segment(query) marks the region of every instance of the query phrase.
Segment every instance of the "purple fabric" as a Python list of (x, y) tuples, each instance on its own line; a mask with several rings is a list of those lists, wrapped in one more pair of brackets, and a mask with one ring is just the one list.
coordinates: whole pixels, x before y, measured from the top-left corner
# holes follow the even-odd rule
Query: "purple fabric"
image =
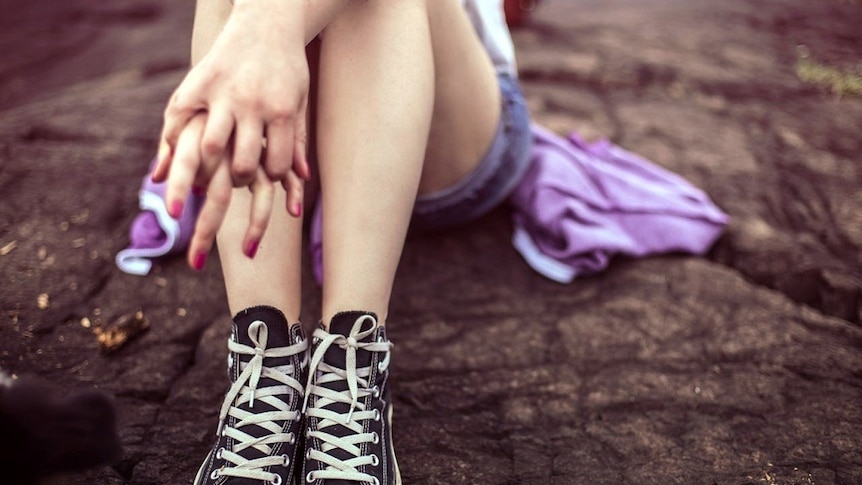
[(728, 221), (728, 216), (715, 206), (706, 194), (675, 174), (606, 141), (587, 143), (574, 134), (565, 139), (534, 124), (534, 149), (531, 167), (511, 197), (516, 230), (529, 237), (528, 244), (535, 250), (532, 259), (516, 244), (519, 250), (533, 267), (549, 277), (534, 261), (540, 259), (559, 264), (571, 271), (570, 279), (578, 275), (597, 273), (606, 268), (613, 256), (619, 254), (636, 257), (668, 252), (705, 253), (722, 233)]
[(310, 254), (313, 272), (316, 282), (321, 286), (323, 279), (323, 254), (322, 231), (322, 199), (318, 197), (312, 216), (310, 227), (309, 242), (308, 249)]
[(127, 273), (143, 275), (148, 273), (154, 259), (165, 255), (184, 252), (190, 242), (196, 220), (205, 198), (191, 194), (186, 199), (183, 213), (177, 221), (168, 215), (164, 200), (166, 184), (152, 182), (151, 174), (155, 164), (154, 159), (147, 174), (143, 178), (139, 194), (139, 206), (141, 211), (132, 222), (130, 229), (130, 242), (128, 247), (118, 253), (115, 259), (119, 268)]
[[(189, 194), (184, 203), (184, 210), (180, 217), (177, 221), (179, 225), (173, 245), (168, 249), (168, 253), (180, 253), (186, 250), (193, 234), (195, 224), (204, 200), (203, 196)], [(165, 228), (159, 223), (151, 209), (141, 213), (142, 221), (137, 225), (133, 223), (130, 233), (131, 247), (158, 247), (159, 243), (166, 239)], [(163, 205), (166, 188), (166, 183), (156, 183), (152, 181), (152, 170), (155, 166), (155, 159), (148, 173), (143, 177), (141, 191), (152, 193), (160, 197)]]
[[(167, 235), (159, 223), (155, 214), (152, 211), (146, 210), (140, 213), (133, 221), (130, 230), (130, 241), (128, 249), (148, 249), (163, 248), (168, 242)], [(170, 251), (170, 248), (165, 249)]]

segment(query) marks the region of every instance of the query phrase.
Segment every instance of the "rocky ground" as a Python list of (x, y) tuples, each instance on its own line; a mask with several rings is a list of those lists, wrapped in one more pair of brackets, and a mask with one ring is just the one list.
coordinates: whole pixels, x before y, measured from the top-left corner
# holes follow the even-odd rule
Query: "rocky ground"
[[(681, 174), (707, 191), (734, 221), (708, 258), (673, 256), (615, 262), (605, 274), (563, 286), (545, 280), (526, 266), (511, 246), (509, 217), (502, 209), (469, 228), (408, 241), (395, 290), (390, 331), (395, 343), (395, 439), (405, 484), (860, 484), (862, 480), (862, 102), (859, 91), (862, 6), (857, 1), (749, 0), (547, 0), (516, 39), (524, 87), (537, 121), (555, 130), (608, 138)], [(20, 376), (37, 376), (65, 390), (92, 386), (113, 393), (119, 406), (123, 456), (117, 464), (62, 479), (67, 484), (122, 484), (189, 483), (210, 444), (222, 395), (229, 319), (217, 260), (200, 275), (188, 270), (180, 259), (163, 260), (147, 278), (118, 272), (112, 256), (127, 244), (127, 229), (136, 212), (136, 190), (154, 150), (163, 102), (184, 73), (192, 2), (147, 0), (0, 2), (0, 207), (0, 367)], [(150, 330), (111, 355), (101, 353), (92, 329), (142, 309)], [(305, 288), (306, 323), (313, 323), (319, 292), (310, 282)]]

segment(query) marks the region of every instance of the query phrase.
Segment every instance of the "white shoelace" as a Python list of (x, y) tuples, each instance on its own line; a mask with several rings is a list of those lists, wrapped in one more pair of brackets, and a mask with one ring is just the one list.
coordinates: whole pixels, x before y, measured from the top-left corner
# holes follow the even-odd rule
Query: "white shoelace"
[[(360, 342), (375, 331), (378, 325), (374, 317), (364, 315), (357, 319), (347, 337), (337, 334), (331, 334), (322, 329), (317, 329), (313, 335), (320, 340), (311, 360), (310, 377), (305, 396), (304, 411), (309, 418), (319, 418), (317, 430), (309, 431), (306, 438), (318, 438), (322, 443), (320, 451), (309, 447), (306, 457), (327, 464), (326, 469), (309, 472), (308, 481), (323, 479), (341, 479), (375, 484), (379, 483), (377, 478), (359, 471), (358, 467), (365, 465), (377, 466), (379, 459), (376, 455), (361, 455), (362, 443), (377, 443), (380, 437), (376, 432), (364, 433), (363, 420), (381, 420), (380, 413), (375, 410), (367, 410), (359, 400), (368, 396), (378, 397), (380, 390), (376, 387), (370, 387), (371, 367), (356, 368), (356, 354), (358, 349), (373, 352), (385, 352), (384, 358), (378, 365), (378, 372), (383, 372), (388, 368), (392, 344), (388, 342)], [(346, 351), (346, 370), (325, 364), (322, 360), (328, 348), (334, 343)], [(352, 431), (352, 435), (339, 437), (326, 432), (326, 428), (341, 425)], [(322, 385), (347, 380), (348, 389), (340, 392), (329, 389)], [(342, 461), (326, 452), (337, 448), (345, 451), (353, 457)], [(334, 403), (343, 403), (349, 406), (348, 412), (343, 414), (325, 408)], [(308, 408), (309, 398), (313, 393), (317, 398), (312, 408)], [(371, 329), (360, 331), (366, 321), (372, 322)]]
[[(231, 352), (252, 356), (249, 362), (240, 364), (241, 373), (228, 391), (220, 412), (221, 433), (235, 440), (232, 449), (219, 448), (217, 455), (228, 463), (223, 468), (213, 471), (213, 478), (220, 476), (234, 476), (267, 481), (275, 485), (281, 485), (282, 479), (278, 474), (263, 471), (265, 467), (290, 464), (288, 455), (269, 456), (277, 443), (294, 443), (296, 437), (289, 433), (284, 433), (277, 421), (299, 420), (299, 411), (291, 411), (289, 405), (281, 398), (295, 390), (301, 396), (304, 390), (301, 383), (295, 378), (294, 365), (267, 367), (263, 365), (264, 358), (284, 358), (304, 352), (308, 344), (305, 339), (287, 347), (267, 349), (268, 328), (263, 321), (255, 321), (247, 328), (253, 347), (229, 340), (228, 345)], [(253, 414), (238, 407), (247, 403), (253, 409), (256, 399), (269, 405), (277, 410)], [(242, 427), (256, 425), (272, 433), (258, 438), (244, 432)], [(267, 456), (249, 460), (238, 454), (250, 446)], [(273, 379), (281, 384), (257, 389), (261, 377)], [(232, 427), (225, 424), (227, 415), (239, 420)]]

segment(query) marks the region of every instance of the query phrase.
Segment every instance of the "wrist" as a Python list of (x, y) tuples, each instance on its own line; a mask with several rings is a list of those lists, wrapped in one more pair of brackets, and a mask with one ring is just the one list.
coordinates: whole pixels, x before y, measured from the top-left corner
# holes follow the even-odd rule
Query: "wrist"
[(234, 6), (234, 10), (243, 10), (247, 8), (261, 8), (270, 15), (286, 15), (292, 17), (299, 29), (297, 32), (303, 32), (304, 40), (306, 44), (312, 41), (347, 4), (349, 0), (231, 0)]
[(234, 19), (249, 23), (246, 29), (256, 29), (260, 34), (262, 29), (269, 30), (262, 33), (275, 34), (287, 38), (301, 40), (305, 38), (305, 12), (306, 0), (234, 0), (229, 21)]

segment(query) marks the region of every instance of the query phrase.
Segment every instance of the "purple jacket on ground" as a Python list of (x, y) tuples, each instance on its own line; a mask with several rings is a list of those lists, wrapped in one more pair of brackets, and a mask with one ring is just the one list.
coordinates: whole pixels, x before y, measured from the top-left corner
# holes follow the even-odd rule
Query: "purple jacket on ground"
[[(588, 144), (573, 133), (566, 139), (533, 124), (534, 145), (531, 166), (511, 197), (515, 227), (513, 244), (531, 267), (544, 276), (559, 282), (568, 283), (578, 276), (593, 274), (604, 270), (616, 254), (639, 257), (668, 252), (705, 253), (722, 233), (729, 217), (715, 206), (706, 194), (675, 174), (605, 141)], [(190, 196), (179, 222), (168, 215), (163, 200), (164, 184), (152, 184), (149, 174), (144, 179), (140, 193), (141, 214), (133, 222), (130, 233), (131, 245), (116, 256), (117, 264), (123, 271), (134, 274), (147, 274), (154, 258), (184, 251), (189, 242), (203, 198)], [(316, 279), (320, 282), (322, 277), (322, 240), (321, 211), (318, 203), (313, 213), (309, 247)]]
[(143, 178), (139, 192), (139, 207), (141, 211), (132, 222), (130, 229), (130, 246), (116, 254), (115, 261), (120, 270), (130, 274), (147, 275), (152, 267), (152, 261), (159, 257), (171, 254), (184, 252), (190, 242), (197, 217), (204, 200), (202, 196), (189, 195), (185, 203), (184, 211), (179, 219), (173, 219), (168, 213), (164, 200), (166, 183), (154, 183), (151, 179), (151, 173), (156, 161), (152, 160), (150, 170)]
[(675, 174), (606, 141), (587, 143), (574, 134), (565, 139), (534, 124), (534, 144), (532, 165), (510, 198), (514, 211), (515, 233), (512, 242), (531, 267), (548, 278), (565, 284), (580, 275), (594, 274), (605, 269), (616, 254), (639, 257), (668, 252), (705, 253), (722, 233), (729, 217), (714, 205), (706, 194)]

